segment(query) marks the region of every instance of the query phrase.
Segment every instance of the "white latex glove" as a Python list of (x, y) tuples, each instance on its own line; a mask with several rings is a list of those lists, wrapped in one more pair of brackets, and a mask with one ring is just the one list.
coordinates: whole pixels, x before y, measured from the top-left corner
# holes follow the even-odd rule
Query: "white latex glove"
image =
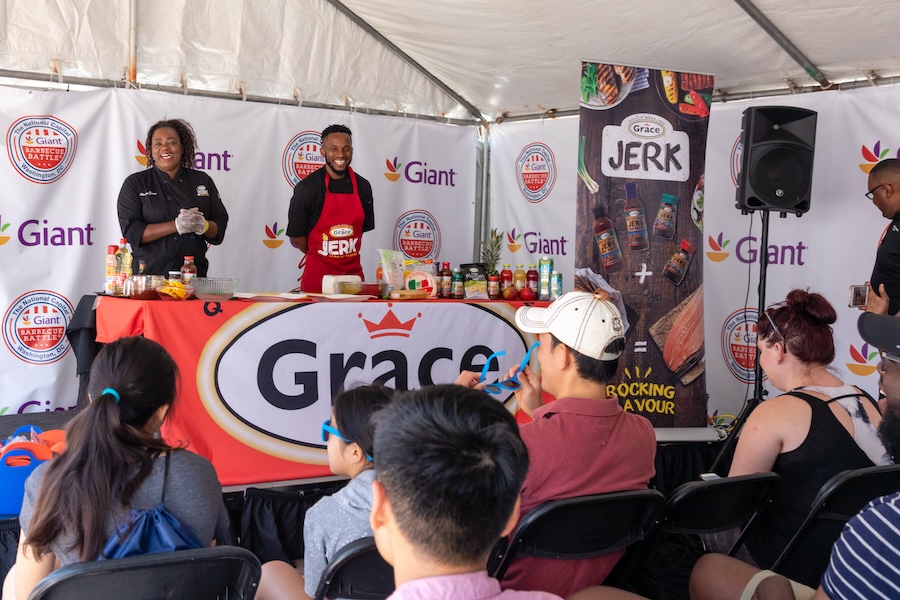
[(206, 219), (199, 213), (195, 213), (194, 227), (192, 231), (196, 234), (201, 235), (205, 233), (208, 227)]
[(178, 216), (175, 219), (175, 223), (178, 234), (183, 235), (192, 232), (196, 225), (195, 221), (196, 213), (182, 209)]

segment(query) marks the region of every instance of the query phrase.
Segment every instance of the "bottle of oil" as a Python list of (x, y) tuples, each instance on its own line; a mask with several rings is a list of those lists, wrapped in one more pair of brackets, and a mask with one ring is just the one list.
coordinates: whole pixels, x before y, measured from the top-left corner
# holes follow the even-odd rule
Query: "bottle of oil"
[(594, 220), (593, 229), (595, 237), (601, 256), (601, 263), (604, 271), (608, 274), (614, 273), (619, 271), (624, 267), (624, 263), (621, 250), (618, 243), (613, 223), (607, 216), (605, 211), (602, 205), (598, 204), (593, 207)]
[(643, 204), (638, 194), (638, 188), (637, 183), (628, 183), (624, 185), (626, 197), (624, 209), (629, 247), (630, 251), (645, 251), (649, 249), (649, 244)]
[(114, 294), (117, 296), (124, 296), (125, 292), (125, 280), (132, 276), (132, 267), (133, 257), (127, 246), (127, 238), (120, 238), (119, 247), (115, 254), (115, 289)]

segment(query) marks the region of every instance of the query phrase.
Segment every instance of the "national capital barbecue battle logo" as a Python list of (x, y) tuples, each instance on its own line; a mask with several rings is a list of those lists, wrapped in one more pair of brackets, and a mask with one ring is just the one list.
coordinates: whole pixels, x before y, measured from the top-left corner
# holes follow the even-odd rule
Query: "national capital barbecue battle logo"
[(516, 176), (519, 189), (528, 202), (539, 203), (547, 197), (554, 187), (557, 176), (557, 168), (554, 153), (546, 144), (536, 142), (525, 146), (516, 161)]
[(314, 131), (303, 131), (292, 138), (285, 148), (282, 159), (283, 174), (288, 183), (293, 187), (302, 180), (325, 164), (325, 158), (321, 154), (321, 133)]
[(440, 253), (441, 245), (441, 231), (438, 222), (429, 212), (422, 210), (412, 210), (401, 215), (396, 222), (394, 230), (394, 250), (400, 250), (408, 259), (423, 260), (427, 259), (436, 260)]
[(721, 335), (721, 344), (724, 360), (730, 372), (742, 383), (749, 384), (755, 381), (757, 331), (757, 321), (758, 311), (754, 308), (741, 308), (728, 316), (723, 325)]
[(49, 115), (23, 117), (12, 123), (7, 132), (7, 150), (11, 164), (21, 176), (35, 183), (42, 184), (52, 183), (62, 177), (73, 163), (77, 148), (77, 134), (75, 129), (60, 119)]
[(15, 300), (6, 312), (3, 319), (3, 336), (6, 346), (16, 357), (25, 362), (38, 365), (56, 362), (64, 356), (70, 348), (65, 332), (74, 312), (73, 305), (63, 296), (50, 290), (36, 290), (25, 293)]

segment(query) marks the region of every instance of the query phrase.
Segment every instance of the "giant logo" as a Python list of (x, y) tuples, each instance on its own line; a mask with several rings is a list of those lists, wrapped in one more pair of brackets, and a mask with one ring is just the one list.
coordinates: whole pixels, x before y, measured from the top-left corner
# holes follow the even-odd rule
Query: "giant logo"
[(722, 328), (721, 339), (721, 345), (724, 359), (729, 370), (742, 383), (749, 384), (755, 382), (755, 377), (757, 333), (757, 321), (758, 311), (754, 308), (742, 308), (732, 313), (725, 321)]
[(400, 250), (407, 258), (417, 260), (435, 259), (439, 256), (441, 247), (441, 231), (438, 222), (429, 212), (422, 210), (412, 210), (401, 215), (396, 222), (394, 230), (394, 242), (393, 246), (395, 250)]
[(555, 157), (551, 149), (545, 144), (537, 142), (528, 145), (523, 149), (516, 161), (516, 174), (518, 186), (524, 197), (531, 203), (538, 203), (545, 199), (551, 192), (555, 184), (557, 173)]
[[(197, 369), (197, 389), (205, 409), (222, 429), (243, 443), (276, 457), (312, 464), (327, 464), (327, 455), (321, 437), (321, 423), (330, 417), (332, 398), (342, 389), (361, 383), (381, 382), (399, 389), (412, 389), (435, 383), (452, 383), (463, 369), (480, 372), (488, 356), (501, 348), (507, 353), (491, 364), (488, 381), (494, 382), (519, 364), (534, 336), (523, 337), (514, 326), (514, 308), (502, 303), (478, 305), (449, 303), (431, 306), (426, 303), (359, 303), (355, 316), (348, 318), (347, 304), (315, 303), (288, 306), (259, 303), (241, 311), (216, 332), (203, 349)], [(514, 410), (514, 394), (502, 399)]]
[(64, 296), (48, 290), (35, 290), (24, 294), (15, 300), (6, 312), (3, 319), (3, 338), (8, 348), (16, 357), (25, 362), (39, 365), (52, 363), (58, 361), (69, 351), (70, 347), (65, 331), (74, 312), (73, 306)]
[(305, 131), (296, 135), (287, 145), (284, 151), (282, 160), (283, 174), (288, 183), (293, 187), (311, 173), (325, 165), (325, 159), (321, 152), (321, 133), (313, 131)]
[(23, 117), (17, 120), (9, 127), (7, 135), (7, 149), (11, 163), (20, 175), (33, 182), (41, 184), (49, 184), (62, 177), (73, 163), (77, 148), (77, 134), (74, 128), (61, 120), (49, 115)]

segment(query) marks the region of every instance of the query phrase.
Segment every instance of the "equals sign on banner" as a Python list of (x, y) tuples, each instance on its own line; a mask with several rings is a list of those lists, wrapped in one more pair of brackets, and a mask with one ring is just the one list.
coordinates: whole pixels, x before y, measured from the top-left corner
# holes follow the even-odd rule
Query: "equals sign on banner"
[(647, 341), (636, 341), (634, 345), (634, 353), (646, 353), (648, 349)]

